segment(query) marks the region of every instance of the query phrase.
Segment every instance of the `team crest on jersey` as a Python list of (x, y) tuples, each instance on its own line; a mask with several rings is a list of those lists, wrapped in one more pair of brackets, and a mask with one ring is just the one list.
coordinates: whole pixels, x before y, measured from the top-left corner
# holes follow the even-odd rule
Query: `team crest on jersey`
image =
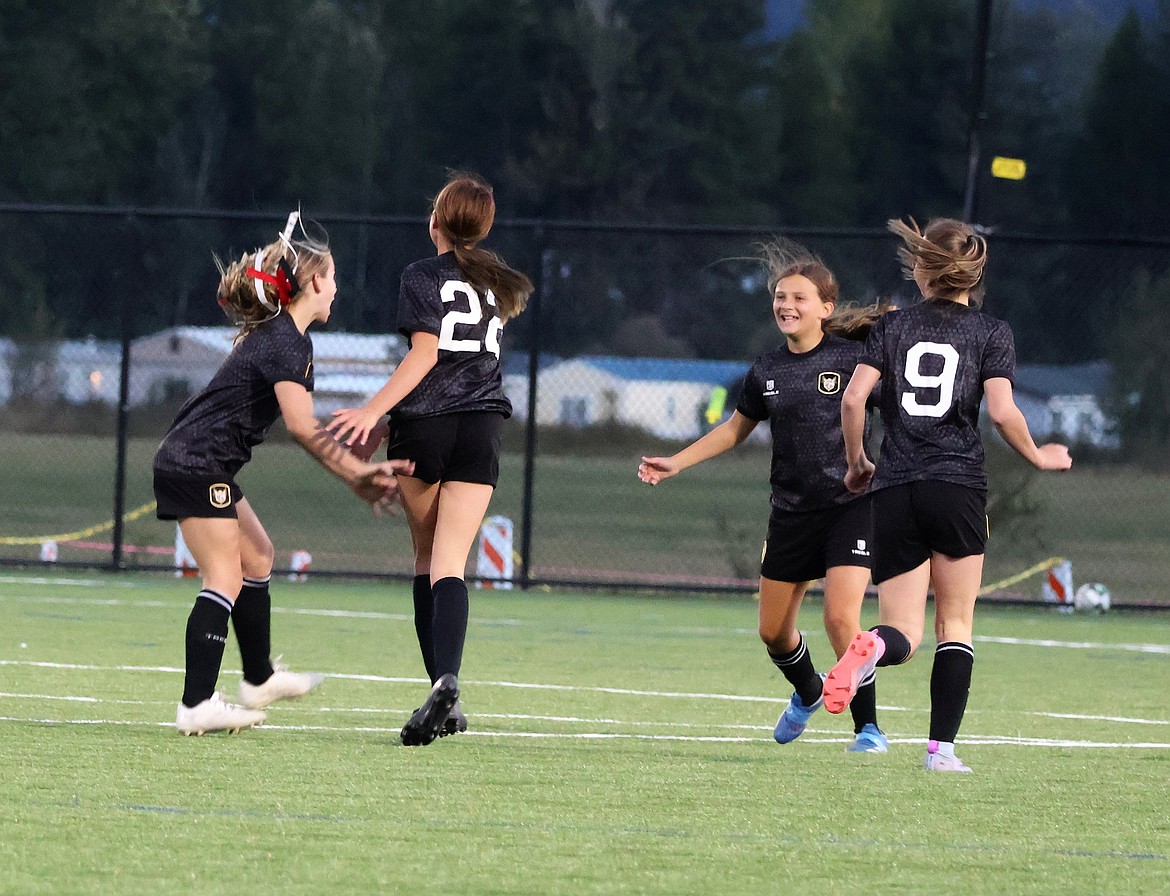
[(822, 394), (830, 395), (838, 393), (841, 387), (841, 374), (837, 372), (823, 372), (819, 374), (817, 383), (818, 389)]
[(212, 506), (217, 509), (223, 509), (231, 505), (232, 499), (231, 490), (229, 485), (225, 483), (216, 483), (209, 486), (209, 499)]

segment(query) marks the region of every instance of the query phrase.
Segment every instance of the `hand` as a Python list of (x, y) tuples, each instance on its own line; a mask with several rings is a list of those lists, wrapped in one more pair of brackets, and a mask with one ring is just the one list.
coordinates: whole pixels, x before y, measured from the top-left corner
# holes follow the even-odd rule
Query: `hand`
[(655, 485), (662, 481), (678, 474), (679, 470), (677, 465), (671, 458), (655, 457), (642, 457), (638, 470), (638, 478), (645, 483)]
[(851, 493), (863, 493), (872, 480), (875, 470), (875, 466), (863, 452), (855, 465), (851, 463), (844, 478), (844, 484)]
[(363, 461), (369, 461), (383, 442), (389, 437), (389, 426), (383, 419), (373, 428), (365, 440), (351, 444), (349, 451)]
[(396, 475), (411, 475), (414, 471), (414, 461), (397, 459), (377, 464), (367, 464), (364, 470), (355, 480), (351, 486), (356, 494), (371, 505), (376, 516), (380, 517), (384, 512), (395, 516), (400, 498)]
[(1037, 461), (1035, 465), (1039, 470), (1056, 471), (1063, 471), (1071, 468), (1072, 460), (1067, 446), (1054, 443), (1049, 443), (1039, 447)]
[[(375, 414), (364, 407), (359, 409), (349, 408), (340, 409), (333, 412), (334, 419), (325, 427), (340, 441), (345, 441), (346, 446), (351, 448), (357, 443), (365, 443), (370, 435), (378, 425), (382, 418), (383, 414)], [(348, 432), (349, 438), (345, 439)]]

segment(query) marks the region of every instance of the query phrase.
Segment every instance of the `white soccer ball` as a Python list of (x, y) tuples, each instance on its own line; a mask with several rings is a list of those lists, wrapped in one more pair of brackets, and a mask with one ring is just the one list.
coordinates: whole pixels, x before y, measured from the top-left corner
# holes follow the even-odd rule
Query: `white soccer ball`
[(1111, 608), (1111, 595), (1107, 587), (1100, 583), (1087, 583), (1080, 586), (1075, 592), (1073, 602), (1076, 609), (1081, 612), (1090, 612), (1103, 613)]

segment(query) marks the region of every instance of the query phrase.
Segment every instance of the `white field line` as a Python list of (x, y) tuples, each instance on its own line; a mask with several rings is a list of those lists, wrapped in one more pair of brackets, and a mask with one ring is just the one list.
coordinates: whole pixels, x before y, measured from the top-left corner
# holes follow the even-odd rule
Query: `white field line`
[[(734, 702), (765, 703), (779, 706), (784, 703), (783, 697), (691, 692), (677, 692), (592, 686), (469, 679), (465, 680), (468, 686), (584, 693), (598, 693), (623, 696), (654, 697), (668, 699), (689, 699)], [(183, 668), (166, 666), (110, 666), (15, 660), (0, 660), (0, 667), (9, 666), (104, 672), (183, 674)], [(1031, 711), (1026, 714), (1065, 719), (1155, 725), (1170, 725), (1170, 721), (1101, 715), (1084, 715)], [(427, 679), (415, 677), (398, 677), (352, 673), (325, 673), (326, 679), (351, 680), (378, 683), (428, 685)], [(884, 712), (926, 712), (925, 708), (881, 705), (877, 708)], [(237, 676), (242, 674), (241, 670), (223, 669), (223, 676)], [(555, 718), (535, 716), (502, 716), (502, 718)], [(377, 712), (377, 709), (350, 709), (355, 712)], [(20, 697), (25, 695), (0, 694), (0, 697)], [(86, 700), (82, 696), (61, 699)], [(604, 723), (611, 720), (580, 720)], [(972, 710), (968, 715), (976, 714), (980, 710)]]
[[(173, 701), (166, 700), (133, 700), (75, 695), (58, 695), (0, 692), (0, 699), (72, 702), (90, 704), (105, 704), (143, 706), (171, 706)], [(568, 724), (628, 724), (620, 719), (608, 718), (546, 715), (519, 713), (489, 713), (476, 711), (475, 717), (481, 719), (494, 719), (508, 721), (532, 721)], [(1170, 720), (1032, 711), (1025, 714), (1049, 718), (1158, 726), (1170, 726)], [(295, 708), (299, 711), (326, 714), (346, 714), (400, 715), (410, 710), (399, 707), (359, 707), (331, 706), (317, 707), (300, 704)], [(745, 730), (758, 731), (771, 730), (771, 726), (734, 724), (720, 724), (705, 722), (675, 722), (661, 721), (647, 722), (643, 720), (638, 724), (650, 724), (656, 727), (673, 728), (719, 728), (725, 730)], [(880, 707), (884, 711), (903, 711), (908, 712), (925, 711), (901, 707)], [(277, 711), (282, 711), (288, 707), (276, 707)]]
[[(90, 587), (107, 586), (111, 583), (99, 580), (32, 577), (0, 576), (0, 584), (35, 585)], [(125, 583), (131, 587), (136, 587), (135, 583)]]
[[(770, 746), (770, 739), (759, 737), (735, 737), (616, 733), (563, 733), (508, 731), (491, 732), (469, 731), (458, 737), (515, 738), (550, 740), (638, 740), (655, 741), (758, 744)], [(1017, 746), (1045, 748), (1124, 749), (1170, 749), (1170, 743), (1147, 742), (1143, 743), (965, 735), (962, 742), (982, 746)], [(26, 717), (0, 716), (0, 721), (52, 725), (105, 725), (134, 727), (171, 728), (174, 723), (160, 722), (100, 719), (67, 720)], [(268, 731), (362, 733), (398, 735), (399, 727), (300, 725), (275, 725), (265, 724), (255, 729), (261, 732)], [(849, 742), (849, 737), (818, 738), (805, 736), (801, 742), (817, 744), (839, 744)], [(900, 739), (889, 738), (891, 744), (922, 745), (921, 737)]]
[(1104, 649), (1143, 653), (1166, 654), (1170, 655), (1170, 645), (1160, 644), (1061, 641), (1048, 639), (1029, 639), (1006, 637), (977, 636), (973, 639), (977, 642), (1038, 647), (1045, 647), (1069, 649)]
[[(500, 732), (473, 731), (468, 733), (488, 737), (519, 737), (531, 739), (628, 739), (742, 743), (768, 740), (760, 735), (742, 736), (593, 732), (544, 732), (512, 730)], [(474, 717), (509, 722), (532, 721), (587, 725), (637, 725), (641, 727), (766, 732), (771, 726), (729, 724), (648, 721), (626, 722), (618, 719), (476, 712)], [(1170, 748), (1170, 743), (1147, 742), (1129, 743), (996, 735), (965, 734), (962, 742), (980, 745), (1088, 748), (1133, 748), (1156, 749)], [(4, 692), (0, 697), (12, 700), (59, 701), (98, 705), (171, 706), (171, 701), (141, 701), (71, 695), (53, 695)], [(3, 716), (0, 720), (44, 724), (169, 726), (170, 722), (98, 719), (69, 720)], [(284, 725), (264, 724), (265, 729), (297, 731), (321, 731), (395, 734), (399, 728), (362, 725), (345, 726), (323, 725)], [(315, 707), (297, 706), (298, 711), (335, 715), (364, 714), (407, 715), (410, 709), (389, 707)], [(1155, 725), (1170, 725), (1170, 721), (1034, 712), (1028, 714), (1048, 717)], [(811, 728), (802, 741), (809, 743), (839, 743), (849, 740), (822, 729)], [(920, 744), (921, 737), (900, 738), (887, 731), (890, 743)], [(290, 707), (275, 707), (277, 712), (287, 712)]]
[[(973, 641), (982, 643), (1067, 649), (1097, 649), (1170, 655), (1170, 644), (1074, 641), (987, 636), (976, 635)], [(120, 598), (94, 598), (39, 595), (0, 595), (0, 600), (70, 605), (123, 606), (134, 608), (152, 608), (179, 609), (189, 607), (190, 601), (131, 600)], [(272, 613), (340, 618), (412, 621), (414, 615), (408, 614), (323, 608), (302, 608), (273, 606)], [(707, 635), (716, 634), (754, 634), (754, 629), (737, 628), (723, 629), (707, 627), (672, 627), (667, 630), (675, 634)], [(53, 579), (17, 579), (0, 576), (0, 583), (13, 582), (42, 584), (95, 586), (103, 583), (96, 581)], [(494, 627), (506, 626), (517, 627), (529, 624), (522, 620), (508, 619), (493, 619), (477, 620), (473, 618), (470, 624)]]

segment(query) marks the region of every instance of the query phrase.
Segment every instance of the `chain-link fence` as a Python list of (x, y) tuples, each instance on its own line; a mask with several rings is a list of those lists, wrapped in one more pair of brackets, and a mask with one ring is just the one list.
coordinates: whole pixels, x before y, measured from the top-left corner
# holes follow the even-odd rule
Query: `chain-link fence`
[[(504, 341), (505, 386), (516, 411), (506, 427), (500, 486), (490, 512), (511, 521), (511, 556), (496, 542), (483, 570), (523, 585), (562, 584), (744, 591), (753, 589), (768, 511), (769, 445), (765, 425), (742, 447), (651, 490), (634, 475), (640, 455), (672, 453), (731, 412), (738, 382), (756, 355), (780, 342), (755, 244), (772, 234), (747, 228), (660, 227), (545, 221), (500, 221), (490, 244), (538, 285), (527, 312), (508, 325)], [(0, 562), (142, 568), (176, 566), (176, 527), (153, 518), (150, 481), (152, 454), (180, 403), (204, 385), (230, 349), (233, 335), (216, 304), (213, 252), (227, 260), (272, 239), (283, 220), (271, 215), (123, 209), (59, 209), (0, 206), (0, 309), (0, 457), (4, 462)], [(1020, 363), (1016, 396), (1038, 438), (1053, 437), (1074, 445), (1073, 473), (1039, 477), (990, 438), (992, 532), (985, 579), (1002, 593), (1038, 598), (1041, 572), (1057, 557), (1071, 559), (1075, 581), (1104, 581), (1119, 604), (1170, 604), (1162, 586), (1170, 542), (1170, 477), (1161, 461), (1170, 420), (1165, 391), (1144, 402), (1159, 387), (1170, 304), (1170, 240), (1055, 239), (992, 233), (986, 309), (1014, 326)], [(403, 266), (432, 252), (423, 219), (324, 217), (338, 269), (339, 295), (328, 328), (314, 328), (317, 412), (361, 404), (380, 387), (407, 349), (394, 330), (398, 281)], [(271, 534), (284, 572), (310, 555), (313, 573), (410, 576), (410, 541), (402, 520), (377, 521), (277, 427), (238, 479)], [(823, 257), (838, 275), (846, 301), (912, 300), (912, 288), (900, 277), (893, 236), (879, 229), (784, 231)]]

